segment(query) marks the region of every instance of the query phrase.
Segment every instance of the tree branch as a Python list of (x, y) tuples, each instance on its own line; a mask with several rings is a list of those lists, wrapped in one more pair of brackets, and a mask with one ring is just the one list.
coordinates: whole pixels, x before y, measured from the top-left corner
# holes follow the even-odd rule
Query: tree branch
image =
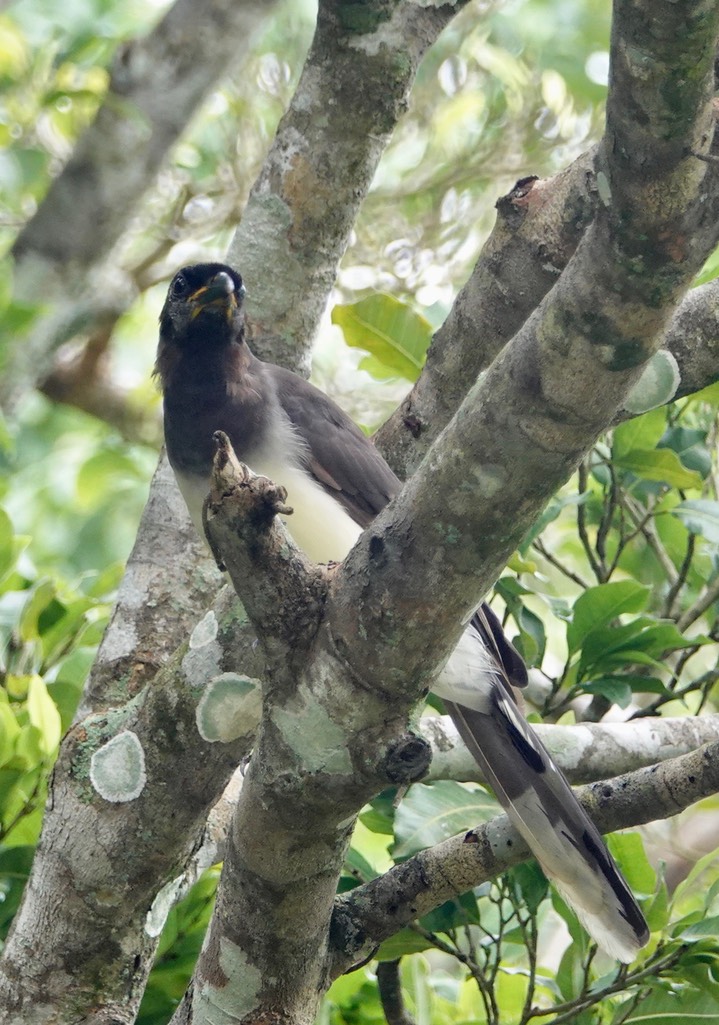
[(72, 406), (112, 426), (128, 441), (158, 447), (162, 437), (161, 417), (157, 409), (134, 401), (130, 390), (113, 381), (109, 364), (109, 344), (116, 321), (114, 318), (104, 329), (100, 328), (78, 351), (68, 354), (61, 349), (57, 354), (51, 369), (45, 378), (39, 381), (38, 388), (49, 400)]
[[(663, 141), (654, 153), (645, 139), (641, 165), (615, 146), (604, 144), (600, 163), (606, 207), (588, 230), (562, 276), (536, 312), (473, 388), (404, 490), (365, 532), (334, 582), (330, 622), (337, 647), (370, 677), (417, 688), (430, 685), (433, 664), (452, 650), (468, 612), (489, 587), (543, 505), (571, 473), (579, 459), (609, 423), (662, 337), (664, 327), (694, 274), (716, 242), (718, 224), (705, 213), (717, 200), (716, 173), (700, 160), (686, 156), (700, 137), (706, 150), (714, 132), (712, 101), (715, 23), (700, 20), (702, 33), (685, 31), (689, 5), (679, 3), (653, 39), (655, 48), (653, 68), (624, 68), (623, 76), (642, 78), (641, 96), (651, 96), (655, 109), (644, 112), (653, 124), (662, 124)], [(678, 119), (662, 83), (684, 61), (701, 70), (694, 80), (698, 106), (689, 117), (687, 105)], [(629, 47), (635, 25), (623, 26), (620, 15), (614, 46)], [(640, 214), (629, 209), (641, 184), (656, 201), (643, 204)], [(630, 129), (611, 121), (609, 139)], [(681, 29), (688, 44), (677, 54), (676, 32)], [(379, 603), (387, 613), (379, 621), (374, 612)], [(620, 116), (614, 103), (611, 118)]]
[(400, 975), (400, 959), (380, 962), (377, 967), (377, 981), (380, 998), (387, 1025), (415, 1025), (414, 1021), (407, 1011), (404, 1003)]
[[(334, 955), (333, 978), (348, 970), (385, 939), (442, 903), (478, 885), (528, 857), (529, 851), (504, 814), (466, 834), (452, 838), (399, 864), (384, 875), (336, 898), (332, 937)], [(716, 741), (691, 754), (614, 779), (578, 789), (577, 796), (602, 832), (631, 827), (673, 814), (719, 789), (719, 745)]]
[[(683, 156), (686, 143), (696, 144), (697, 123), (709, 141), (713, 132), (711, 102), (716, 16), (687, 28), (688, 3), (675, 4), (653, 39), (655, 65), (634, 70), (649, 78), (659, 120), (668, 102), (662, 85), (676, 63), (692, 63), (695, 93), (686, 118), (670, 120), (656, 153), (645, 153), (643, 173), (608, 146), (601, 159), (605, 205), (547, 300), (468, 397), (401, 496), (368, 529), (333, 579), (327, 617), (292, 694), (283, 691), (270, 706), (238, 803), (215, 914), (191, 986), (175, 1022), (203, 1021), (231, 1005), (236, 1017), (274, 1013), (280, 1023), (309, 1019), (316, 1009), (314, 998), (326, 985), (325, 942), (331, 896), (347, 842), (347, 830), (362, 797), (377, 787), (381, 778), (381, 756), (421, 688), (430, 685), (439, 660), (450, 653), (469, 610), (494, 577), (536, 513), (608, 423), (654, 349), (668, 317), (717, 235), (705, 227), (707, 191), (714, 200), (715, 179), (706, 162)], [(626, 205), (638, 173), (648, 180), (659, 171), (683, 199), (641, 211), (639, 243), (623, 226), (633, 215)], [(633, 27), (620, 19), (614, 48), (631, 47)], [(318, 715), (310, 749), (297, 724)], [(610, 136), (623, 128), (610, 121)]]
[(480, 372), (485, 371), (557, 281), (595, 215), (597, 199), (594, 177), (595, 147), (551, 179), (545, 181), (532, 177), (519, 180), (509, 194), (496, 201), (497, 221), (480, 254), (472, 274), (456, 298), (448, 317), (433, 337), (424, 369), (410, 393), (377, 433), (375, 440), (401, 478), (411, 475), (427, 449), (453, 415)]
[[(719, 714), (696, 717), (638, 719), (619, 723), (584, 723), (570, 726), (536, 723), (533, 728), (550, 752), (555, 761), (573, 783), (593, 782), (648, 766), (691, 752), (716, 739), (719, 728)], [(480, 770), (461, 741), (449, 717), (429, 716), (421, 720), (420, 731), (432, 747), (432, 760), (427, 779), (448, 779), (483, 782)]]
[[(433, 337), (423, 372), (407, 397), (377, 433), (375, 440), (402, 479), (410, 475), (456, 410), (469, 387), (490, 364), (554, 286), (602, 205), (596, 185), (596, 147), (581, 156), (568, 168), (550, 179), (521, 178), (510, 193), (497, 201), (497, 222), (479, 257), (469, 280), (459, 293), (447, 319)], [(692, 394), (717, 380), (719, 279), (690, 292), (671, 317), (663, 344), (676, 359), (679, 381), (676, 397)], [(717, 157), (716, 138), (711, 153)]]
[[(208, 813), (238, 763), (249, 753), (259, 717), (259, 688), (253, 680), (234, 671), (236, 665), (253, 666), (252, 641), (238, 629), (237, 603), (221, 598), (192, 633), (189, 647), (184, 645), (143, 691), (120, 708), (87, 716), (65, 736), (55, 768), (39, 846), (20, 909), (0, 960), (0, 999), (9, 1025), (45, 1025), (49, 1006), (58, 1025), (75, 1025), (80, 1014), (87, 1025), (134, 1021), (164, 919), (185, 884), (185, 872), (204, 832)], [(63, 914), (48, 914), (48, 909), (60, 906)]]
[[(584, 723), (570, 726), (542, 723), (533, 723), (533, 728), (547, 748), (556, 763), (574, 784), (595, 782), (657, 764), (692, 752), (716, 739), (719, 728), (719, 713), (698, 717), (639, 719), (621, 723)], [(480, 769), (465, 746), (449, 717), (426, 716), (420, 721), (420, 733), (431, 749), (431, 763), (423, 782), (446, 779), (462, 782), (485, 782)], [(213, 853), (203, 860), (208, 864), (223, 860), (231, 818), (238, 799), (239, 787), (245, 773), (243, 769), (235, 772), (233, 784), (213, 808), (213, 824), (210, 840)]]
[(292, 515), (292, 509), (285, 505), (287, 493), (284, 487), (254, 473), (238, 461), (227, 435), (219, 431), (215, 435), (217, 450), (215, 457), (211, 491), (205, 509), (205, 527), (214, 551), (221, 553), (224, 564), (270, 658), (269, 669), (274, 676), (290, 676), (290, 686), (294, 683), (297, 661), (302, 659), (318, 629), (326, 597), (326, 570), (313, 564), (296, 546), (278, 519), (279, 514)]
[(229, 259), (240, 267), (248, 289), (247, 308), (253, 326), (251, 340), (256, 355), (296, 369), (306, 361), (320, 318), (323, 313), (360, 206), (368, 190), (377, 165), (396, 124), (406, 108), (408, 95), (421, 57), (467, 0), (427, 6), (404, 0), (388, 4), (383, 0), (367, 0), (360, 6), (320, 1), (316, 32), (295, 95), (279, 127), (271, 149), (253, 189), (229, 251)]
[[(163, 454), (150, 486), (150, 494), (139, 525), (137, 538), (129, 558), (115, 605), (84, 690), (82, 714), (121, 705), (139, 693), (184, 642), (196, 624), (200, 610), (209, 606), (217, 594), (222, 582), (190, 520), (167, 460)], [(183, 551), (183, 559), (177, 559), (177, 551)]]
[[(111, 619), (93, 667), (84, 698), (86, 709), (106, 709), (79, 721), (64, 740), (53, 775), (40, 844), (23, 901), (0, 960), (0, 1000), (11, 1024), (44, 1025), (50, 1005), (59, 1025), (74, 1025), (80, 1014), (89, 1025), (134, 1021), (164, 917), (188, 880), (202, 867), (193, 854), (211, 807), (237, 763), (249, 753), (259, 719), (259, 694), (252, 681), (264, 668), (243, 612), (227, 588), (197, 624), (197, 604), (209, 602), (221, 582), (191, 524), (165, 460), (161, 461)], [(127, 770), (141, 789), (140, 795), (110, 793), (111, 779)], [(59, 900), (64, 914), (47, 915)], [(215, 827), (208, 839), (218, 842)], [(239, 664), (249, 676), (235, 672)]]

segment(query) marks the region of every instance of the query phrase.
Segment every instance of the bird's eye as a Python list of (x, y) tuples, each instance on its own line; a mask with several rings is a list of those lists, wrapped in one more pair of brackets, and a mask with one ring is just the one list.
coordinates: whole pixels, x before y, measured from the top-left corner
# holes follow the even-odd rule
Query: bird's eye
[(177, 274), (173, 280), (171, 287), (171, 291), (173, 295), (179, 297), (183, 295), (187, 292), (188, 286), (186, 279), (182, 274)]

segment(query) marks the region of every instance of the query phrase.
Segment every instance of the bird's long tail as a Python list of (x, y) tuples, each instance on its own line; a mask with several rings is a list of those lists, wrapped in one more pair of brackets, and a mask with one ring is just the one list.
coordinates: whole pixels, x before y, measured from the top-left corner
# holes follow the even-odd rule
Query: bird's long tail
[[(481, 682), (474, 673), (472, 689), (447, 685), (447, 678), (437, 689), (464, 742), (483, 771), (489, 784), (547, 875), (601, 948), (622, 962), (631, 962), (650, 936), (646, 922), (626, 882), (613, 861), (598, 830), (578, 802), (568, 782), (521, 713), (503, 673), (501, 656), (488, 633), (486, 617), (468, 628), (494, 654), (492, 671), (483, 673)], [(450, 665), (452, 677), (460, 668)]]

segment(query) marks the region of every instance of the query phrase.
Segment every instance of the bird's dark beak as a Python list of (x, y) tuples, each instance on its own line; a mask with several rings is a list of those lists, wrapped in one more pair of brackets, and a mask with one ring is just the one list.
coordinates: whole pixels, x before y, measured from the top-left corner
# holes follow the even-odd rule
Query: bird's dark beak
[(209, 283), (201, 287), (189, 296), (189, 301), (194, 307), (192, 314), (193, 319), (209, 306), (227, 307), (228, 315), (241, 302), (246, 290), (242, 284), (238, 289), (230, 275), (222, 271), (213, 277)]

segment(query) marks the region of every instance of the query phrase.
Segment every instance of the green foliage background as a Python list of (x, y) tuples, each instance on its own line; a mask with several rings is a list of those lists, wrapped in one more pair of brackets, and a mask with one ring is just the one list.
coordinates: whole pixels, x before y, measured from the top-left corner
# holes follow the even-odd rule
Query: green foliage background
[[(247, 64), (216, 90), (172, 154), (172, 159), (113, 257), (137, 287), (137, 302), (115, 323), (108, 358), (140, 428), (134, 434), (34, 394), (1, 438), (0, 521), (0, 941), (8, 934), (38, 840), (47, 781), (62, 733), (71, 722), (132, 542), (160, 442), (158, 397), (150, 381), (157, 313), (168, 274), (188, 258), (221, 256), (298, 73), (312, 26), (312, 3), (286, 3)], [(590, 144), (600, 131), (610, 5), (590, 1), (509, 0), (480, 22), (469, 9), (446, 31), (421, 68), (410, 109), (386, 152), (339, 276), (334, 309), (318, 343), (315, 378), (370, 430), (377, 425), (421, 369), (433, 327), (441, 322), (492, 224), (494, 201), (522, 174), (546, 175), (564, 166)], [(542, 717), (572, 719), (578, 706), (589, 719), (620, 709), (626, 715), (699, 713), (716, 705), (719, 506), (717, 499), (717, 387), (624, 423), (603, 440), (545, 512), (496, 587), (496, 603), (530, 666), (543, 669), (532, 696)], [(418, 1025), (472, 1021), (592, 1023), (682, 1021), (717, 1015), (718, 1000), (719, 853), (708, 853), (677, 883), (632, 835), (614, 838), (614, 851), (643, 903), (654, 937), (637, 966), (620, 975), (592, 949), (573, 917), (531, 864), (448, 904), (382, 946), (379, 959), (400, 959), (407, 1005)], [(105, 0), (72, 0), (62, 6), (30, 0), (0, 13), (0, 241), (7, 250), (103, 99), (111, 56), (120, 41), (148, 30), (162, 7)], [(392, 792), (380, 795), (362, 814), (342, 885), (349, 888), (420, 849), (493, 814), (494, 802), (480, 787), (445, 782), (413, 787), (396, 809)], [(211, 910), (218, 870), (210, 870), (170, 914), (139, 1020), (145, 1025), (167, 1022), (187, 983)], [(383, 1022), (372, 965), (336, 981), (322, 1009), (321, 1023)], [(6, 338), (26, 327), (41, 308), (19, 308), (11, 303), (9, 262), (0, 277), (0, 322)], [(698, 814), (716, 814), (716, 800)]]

